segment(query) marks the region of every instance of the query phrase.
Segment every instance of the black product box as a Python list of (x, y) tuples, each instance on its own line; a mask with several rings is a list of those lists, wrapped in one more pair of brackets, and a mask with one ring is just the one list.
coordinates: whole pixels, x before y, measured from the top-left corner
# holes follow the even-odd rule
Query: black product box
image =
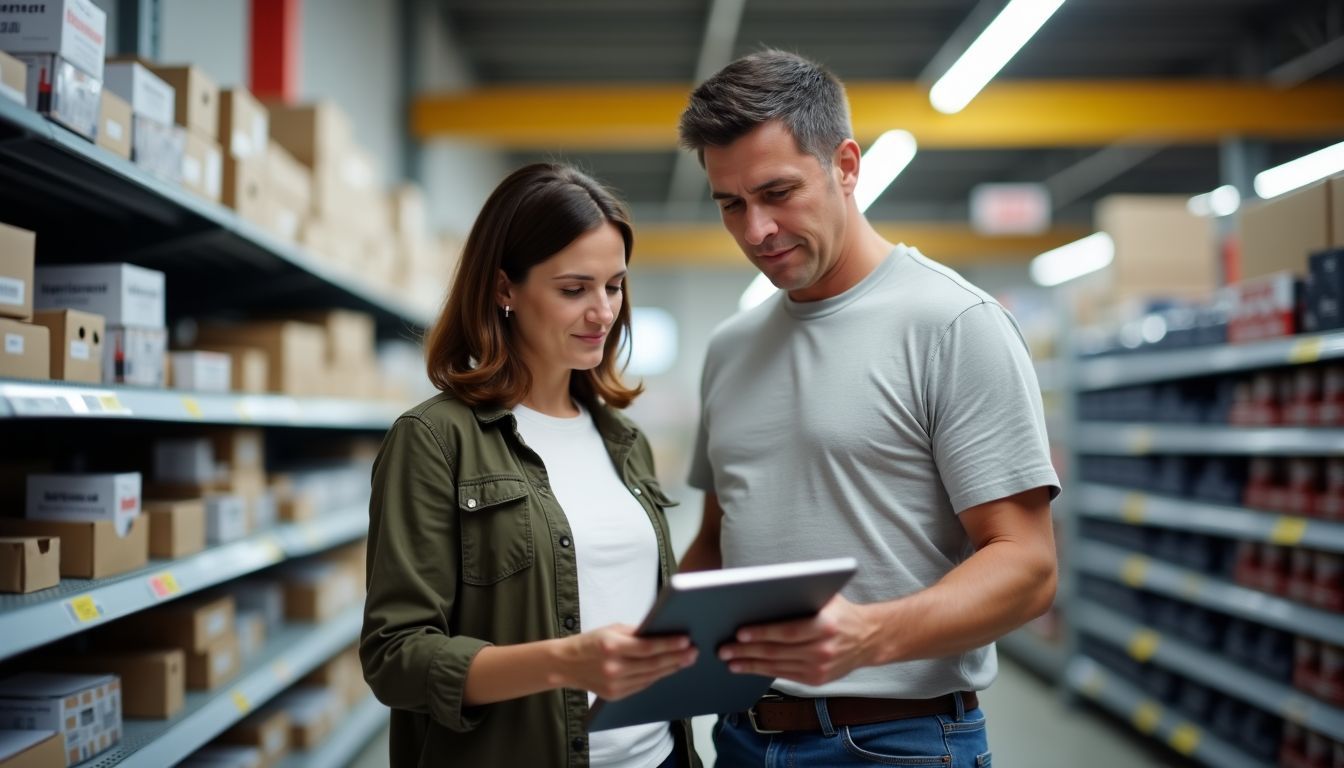
[(91, 140), (96, 140), (101, 103), (102, 82), (57, 55), (36, 54), (15, 56), (27, 66), (27, 101), (29, 107)]
[(1314, 312), (1318, 331), (1326, 331), (1344, 328), (1344, 248), (1310, 254), (1309, 259), (1309, 278), (1311, 285), (1308, 301), (1314, 304)]

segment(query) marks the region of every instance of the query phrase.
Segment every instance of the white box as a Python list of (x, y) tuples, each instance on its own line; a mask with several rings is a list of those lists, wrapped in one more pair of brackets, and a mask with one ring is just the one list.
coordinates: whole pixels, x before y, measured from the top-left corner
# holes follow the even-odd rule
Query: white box
[(284, 622), (284, 592), (282, 583), (271, 578), (257, 577), (230, 583), (230, 591), (234, 598), (239, 613), (258, 613), (262, 615), (268, 633), (275, 633)]
[(139, 472), (107, 474), (33, 474), (26, 477), (26, 518), (65, 521), (85, 521), (108, 520), (115, 521), (118, 534), (124, 537), (129, 531), (132, 521), (141, 513), (142, 497), (142, 476)]
[(28, 107), (65, 126), (91, 140), (96, 140), (103, 83), (59, 56), (44, 54), (16, 54), (17, 58), (27, 66), (26, 92), (25, 96)]
[(136, 326), (144, 328), (163, 328), (165, 324), (165, 273), (125, 263), (40, 266), (35, 270), (34, 310), (75, 309), (104, 316), (108, 332), (114, 326)]
[(186, 130), (180, 126), (160, 123), (155, 120), (136, 115), (132, 119), (132, 151), (131, 158), (134, 163), (156, 177), (174, 184), (181, 184), (186, 145)]
[(107, 64), (103, 80), (106, 88), (130, 103), (133, 115), (143, 117), (163, 125), (174, 125), (176, 97), (173, 87), (141, 64), (134, 62), (114, 62)]
[(154, 481), (161, 484), (204, 485), (214, 482), (218, 475), (212, 442), (209, 438), (157, 439), (154, 444)]
[(175, 352), (170, 354), (172, 370), (172, 384), (174, 389), (227, 393), (230, 389), (232, 373), (231, 357), (224, 353), (197, 351), (195, 352)]
[(12, 53), (57, 54), (96, 79), (103, 80), (106, 45), (106, 13), (90, 0), (47, 0), (43, 2), (0, 2), (0, 49)]
[(195, 753), (179, 764), (179, 768), (261, 768), (264, 763), (264, 757), (260, 748), (243, 746), (208, 745)]
[(165, 385), (167, 334), (166, 328), (118, 327), (108, 326), (105, 331), (103, 369), (103, 384), (126, 384), (150, 387), (161, 387)]
[(247, 505), (245, 499), (239, 496), (228, 494), (208, 494), (205, 498), (207, 518), (206, 533), (207, 543), (212, 545), (228, 543), (239, 539), (247, 535), (248, 529)]
[(0, 681), (0, 729), (57, 731), (64, 740), (68, 765), (86, 760), (120, 742), (122, 726), (121, 685), (118, 676), (38, 673), (24, 673)]

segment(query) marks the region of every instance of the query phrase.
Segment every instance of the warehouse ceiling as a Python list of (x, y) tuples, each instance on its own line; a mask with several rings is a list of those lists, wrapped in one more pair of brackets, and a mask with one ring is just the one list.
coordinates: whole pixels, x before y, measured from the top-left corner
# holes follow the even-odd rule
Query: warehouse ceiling
[[(624, 85), (693, 83), (698, 68), (715, 69), (730, 59), (768, 45), (802, 53), (825, 64), (847, 82), (932, 83), (1007, 2), (998, 0), (439, 0), (450, 33), (479, 87)], [(1344, 0), (1069, 0), (994, 81), (1237, 79), (1280, 86), (1311, 82), (1340, 82), (1344, 72)], [(1055, 196), (1057, 222), (1086, 225), (1096, 198), (1115, 193), (1199, 193), (1221, 184), (1224, 163), (1240, 160), (1257, 170), (1339, 141), (1340, 135), (1291, 139), (1131, 145), (924, 149), (868, 213), (880, 221), (966, 222), (971, 187), (989, 181), (1047, 182)], [(577, 162), (619, 190), (634, 205), (639, 221), (715, 219), (701, 177), (673, 181), (691, 174), (673, 147), (632, 151), (511, 149), (508, 160), (515, 164), (559, 157)]]

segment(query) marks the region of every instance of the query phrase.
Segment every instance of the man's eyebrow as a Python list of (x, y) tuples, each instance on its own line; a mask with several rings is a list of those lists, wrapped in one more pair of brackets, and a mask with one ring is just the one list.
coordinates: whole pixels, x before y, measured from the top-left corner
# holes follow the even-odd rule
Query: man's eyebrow
[[(770, 179), (747, 190), (749, 194), (753, 194), (767, 188), (783, 185), (795, 185), (802, 182), (800, 178), (791, 176), (783, 176)], [(714, 191), (711, 196), (713, 200), (730, 199), (737, 198), (737, 195), (730, 193)]]

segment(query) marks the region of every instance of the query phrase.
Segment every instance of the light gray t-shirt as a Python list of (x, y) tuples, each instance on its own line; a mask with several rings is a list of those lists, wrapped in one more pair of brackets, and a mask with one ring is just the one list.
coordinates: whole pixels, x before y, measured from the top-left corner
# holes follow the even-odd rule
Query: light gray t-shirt
[[(721, 549), (725, 568), (852, 555), (860, 568), (842, 594), (855, 603), (887, 601), (927, 588), (973, 553), (971, 542), (956, 515), (967, 508), (1042, 486), (1059, 492), (1059, 481), (1050, 461), (1039, 388), (1020, 330), (1005, 308), (953, 271), (902, 245), (860, 283), (838, 296), (815, 302), (795, 303), (782, 294), (721, 324), (711, 341), (703, 372), (701, 421), (689, 483), (717, 495), (723, 510)], [(984, 690), (997, 674), (997, 660), (991, 644), (960, 655), (865, 668), (819, 688), (778, 680), (775, 687), (790, 694), (928, 698), (959, 690)]]

